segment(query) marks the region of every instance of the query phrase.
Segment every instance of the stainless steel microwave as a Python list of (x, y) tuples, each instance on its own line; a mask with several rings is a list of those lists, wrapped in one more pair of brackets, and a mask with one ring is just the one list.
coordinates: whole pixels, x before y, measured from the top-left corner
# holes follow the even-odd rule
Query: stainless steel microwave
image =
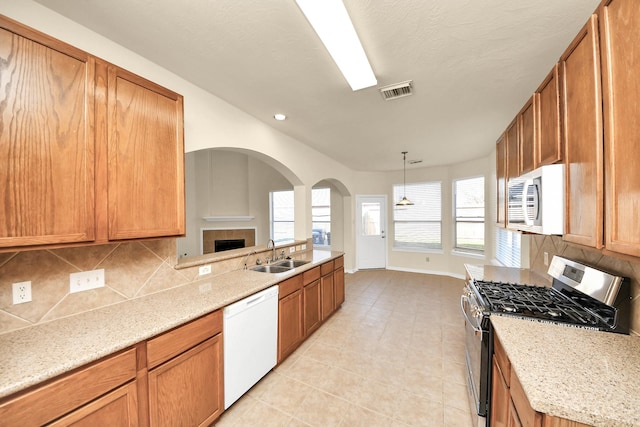
[(564, 164), (555, 164), (541, 167), (519, 177), (510, 179), (508, 183), (507, 214), (508, 222), (508, 228), (540, 234), (547, 234), (562, 235), (564, 231), (565, 204), (564, 189)]

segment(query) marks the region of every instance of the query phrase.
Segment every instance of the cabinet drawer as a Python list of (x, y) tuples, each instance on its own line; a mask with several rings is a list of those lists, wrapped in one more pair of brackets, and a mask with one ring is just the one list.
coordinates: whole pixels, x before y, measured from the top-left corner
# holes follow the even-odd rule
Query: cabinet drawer
[(304, 272), (303, 275), (303, 283), (305, 286), (311, 283), (320, 278), (320, 267), (316, 267), (312, 269)]
[(344, 257), (342, 256), (334, 260), (334, 268), (337, 269), (343, 267), (344, 267)]
[(147, 363), (149, 370), (164, 362), (189, 349), (222, 331), (222, 310), (218, 310), (184, 325), (172, 330), (152, 339), (147, 342)]
[(334, 262), (332, 261), (328, 261), (330, 262), (325, 263), (320, 266), (321, 270), (321, 276), (324, 276), (333, 272), (334, 268)]
[(511, 370), (511, 365), (502, 345), (497, 336), (498, 335), (494, 335), (494, 355), (496, 359), (496, 362), (499, 367), (501, 372), (508, 388), (510, 386)]
[(132, 348), (102, 361), (97, 362), (17, 397), (0, 404), (0, 425), (41, 425), (49, 422), (69, 412), (135, 378), (136, 374), (136, 349)]
[(300, 274), (279, 283), (279, 298), (281, 299), (294, 292), (301, 289), (303, 284), (303, 276)]

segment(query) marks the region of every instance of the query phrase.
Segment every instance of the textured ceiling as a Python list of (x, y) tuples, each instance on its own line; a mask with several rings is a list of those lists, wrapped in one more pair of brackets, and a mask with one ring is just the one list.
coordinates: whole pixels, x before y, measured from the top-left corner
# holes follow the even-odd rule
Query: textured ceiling
[[(385, 102), (374, 86), (353, 93), (293, 0), (35, 0), (41, 4), (142, 55), (274, 127), (355, 170), (378, 171), (402, 169), (402, 151), (409, 151), (408, 160), (424, 160), (419, 166), (445, 165), (489, 155), (497, 138), (545, 76), (597, 6), (597, 0), (344, 0), (376, 75), (380, 86), (413, 79), (415, 95)], [(280, 111), (290, 117), (284, 122), (275, 122), (271, 116)]]

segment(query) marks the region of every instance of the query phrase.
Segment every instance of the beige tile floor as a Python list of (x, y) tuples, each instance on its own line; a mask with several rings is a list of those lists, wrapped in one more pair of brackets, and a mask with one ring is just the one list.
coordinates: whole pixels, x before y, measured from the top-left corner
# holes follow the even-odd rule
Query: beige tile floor
[(346, 301), (338, 311), (281, 365), (266, 376), (221, 416), (216, 427), (275, 426), (279, 427), (308, 426), (328, 427), (333, 426), (388, 426), (469, 427), (471, 423), (464, 373), (464, 333), (459, 301), (463, 284), (462, 280), (441, 276), (381, 270), (369, 270), (346, 275), (345, 284)]

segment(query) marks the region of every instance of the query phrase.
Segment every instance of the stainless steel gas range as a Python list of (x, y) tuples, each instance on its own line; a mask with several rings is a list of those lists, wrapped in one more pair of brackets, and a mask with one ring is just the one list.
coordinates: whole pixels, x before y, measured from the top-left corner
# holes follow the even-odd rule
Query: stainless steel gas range
[(475, 425), (489, 425), (491, 380), (491, 359), (493, 352), (493, 337), (490, 320), (491, 315), (513, 316), (534, 321), (547, 322), (566, 326), (621, 333), (628, 333), (630, 310), (630, 297), (629, 280), (599, 270), (555, 255), (547, 271), (552, 280), (552, 287), (535, 286), (525, 284), (484, 281), (473, 279), (468, 281), (461, 297), (461, 309), (465, 319), (466, 334), (465, 347), (469, 396), (477, 416)]

